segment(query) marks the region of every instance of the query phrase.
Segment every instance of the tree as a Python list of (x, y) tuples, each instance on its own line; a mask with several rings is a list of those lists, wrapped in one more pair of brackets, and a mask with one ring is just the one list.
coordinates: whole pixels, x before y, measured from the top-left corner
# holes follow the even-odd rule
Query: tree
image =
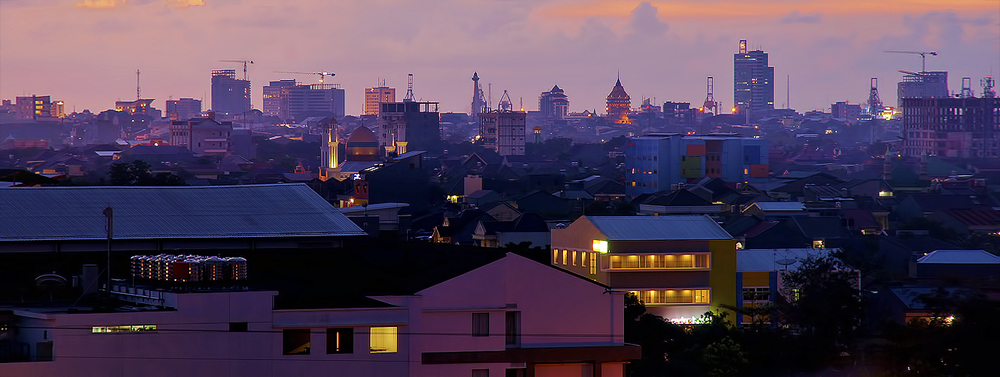
[(703, 363), (705, 364), (709, 376), (733, 376), (738, 374), (741, 369), (745, 367), (748, 363), (745, 352), (742, 351), (741, 346), (730, 338), (727, 337), (706, 346), (703, 356)]
[(150, 167), (149, 164), (141, 160), (137, 160), (131, 163), (115, 163), (110, 166), (109, 176), (111, 185), (120, 186), (129, 186), (140, 185), (141, 182), (145, 182), (151, 179)]
[(837, 259), (829, 256), (821, 257), (811, 256), (801, 261), (799, 268), (784, 275), (785, 288), (781, 293), (789, 303), (786, 307), (785, 318), (790, 324), (797, 326), (801, 334), (808, 341), (817, 346), (830, 357), (836, 357), (846, 345), (852, 342), (862, 314), (861, 298), (859, 286), (859, 273)]
[(131, 163), (115, 163), (111, 165), (108, 175), (109, 175), (110, 184), (116, 186), (179, 186), (186, 185), (185, 181), (180, 177), (174, 174), (166, 172), (161, 172), (154, 175), (150, 172), (150, 165), (141, 160), (137, 160)]

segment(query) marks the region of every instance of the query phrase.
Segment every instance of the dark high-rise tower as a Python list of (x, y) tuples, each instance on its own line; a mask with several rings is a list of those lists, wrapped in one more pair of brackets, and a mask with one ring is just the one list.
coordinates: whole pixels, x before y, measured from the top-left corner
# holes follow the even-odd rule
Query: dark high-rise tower
[(747, 51), (747, 40), (741, 40), (739, 46), (739, 53), (734, 54), (734, 107), (737, 113), (748, 118), (761, 116), (763, 111), (774, 109), (774, 68), (768, 65), (768, 54), (761, 50)]
[(212, 110), (218, 114), (233, 115), (243, 114), (251, 109), (251, 92), (249, 80), (244, 80), (236, 79), (236, 71), (232, 69), (212, 70)]
[(470, 114), (475, 120), (481, 112), (482, 113), (485, 109), (486, 104), (483, 92), (479, 83), (479, 79), (478, 72), (474, 72), (472, 79), (474, 83), (474, 90), (473, 99), (471, 105), (471, 112)]

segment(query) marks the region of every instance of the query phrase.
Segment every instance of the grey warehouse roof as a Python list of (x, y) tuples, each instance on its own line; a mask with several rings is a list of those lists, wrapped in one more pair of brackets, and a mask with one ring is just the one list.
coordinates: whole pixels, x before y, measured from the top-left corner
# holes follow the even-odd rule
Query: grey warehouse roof
[(1000, 264), (1000, 257), (994, 255), (983, 250), (936, 250), (918, 259), (916, 263), (923, 264)]
[(114, 212), (114, 239), (231, 238), (346, 236), (363, 235), (364, 231), (304, 184), (189, 187), (42, 187), (0, 189), (0, 241), (87, 240), (106, 239), (104, 208), (111, 206)]
[(588, 220), (603, 234), (610, 240), (707, 240), (732, 239), (733, 237), (707, 215), (679, 215), (677, 216), (587, 216)]

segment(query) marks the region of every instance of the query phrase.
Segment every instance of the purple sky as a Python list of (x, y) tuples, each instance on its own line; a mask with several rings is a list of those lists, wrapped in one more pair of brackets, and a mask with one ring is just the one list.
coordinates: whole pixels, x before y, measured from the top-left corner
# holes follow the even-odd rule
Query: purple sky
[(506, 88), (516, 105), (521, 98), (527, 110), (536, 110), (538, 94), (558, 84), (570, 97), (570, 111), (601, 110), (618, 73), (635, 106), (644, 98), (700, 104), (705, 98), (705, 76), (715, 76), (715, 98), (727, 108), (732, 106), (732, 57), (741, 38), (769, 53), (776, 78), (775, 107), (785, 107), (786, 75), (790, 75), (791, 107), (800, 111), (828, 108), (831, 102), (847, 100), (855, 103), (867, 100), (869, 78), (878, 77), (882, 101), (895, 105), (896, 69), (920, 70), (920, 56), (882, 53), (886, 50), (938, 51), (938, 56), (926, 58), (928, 70), (948, 70), (950, 90), (959, 91), (963, 75), (972, 77), (977, 97), (982, 76), (1000, 76), (1000, 0), (672, 0), (656, 2), (597, 0), (286, 0), (0, 0), (0, 98), (37, 94), (65, 100), (67, 111), (89, 109), (96, 112), (113, 107), (113, 101), (135, 97), (135, 69), (142, 70), (142, 94), (162, 110), (168, 97), (204, 98), (206, 110), (210, 105), (210, 70), (224, 68), (243, 69), (239, 63), (222, 63), (221, 59), (252, 59), (253, 103), (259, 109), (261, 88), (269, 80), (292, 78), (314, 84), (318, 77), (283, 75), (274, 71), (333, 71), (347, 93), (347, 113), (360, 113), (364, 88), (374, 86), (380, 77), (397, 89), (398, 100), (405, 92), (407, 73), (413, 73), (416, 98), (440, 102), (442, 111), (469, 112), (472, 72), (478, 71), (483, 83), (492, 83), (494, 102)]

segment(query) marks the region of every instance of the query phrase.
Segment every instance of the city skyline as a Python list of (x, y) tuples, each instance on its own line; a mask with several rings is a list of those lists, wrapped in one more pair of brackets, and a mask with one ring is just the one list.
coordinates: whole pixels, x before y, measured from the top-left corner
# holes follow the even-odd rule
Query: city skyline
[(362, 114), (365, 88), (377, 86), (380, 78), (399, 91), (405, 90), (407, 73), (413, 73), (415, 99), (440, 102), (442, 112), (469, 112), (471, 74), (478, 71), (485, 91), (492, 85), (494, 103), (506, 89), (515, 105), (535, 111), (538, 95), (558, 84), (572, 100), (570, 111), (603, 110), (604, 100), (620, 72), (622, 83), (637, 105), (644, 98), (700, 104), (705, 98), (705, 77), (714, 75), (716, 100), (722, 102), (724, 114), (733, 106), (732, 57), (741, 39), (768, 53), (775, 72), (775, 108), (786, 107), (785, 89), (790, 77), (791, 107), (798, 110), (826, 109), (836, 101), (865, 102), (870, 77), (878, 77), (884, 103), (895, 104), (895, 83), (903, 78), (897, 70), (920, 70), (920, 56), (883, 53), (887, 50), (937, 51), (938, 55), (927, 58), (927, 69), (949, 71), (951, 91), (958, 92), (962, 76), (972, 77), (977, 96), (979, 78), (1000, 75), (1000, 4), (986, 0), (934, 1), (900, 0), (871, 3), (863, 1), (776, 0), (748, 3), (731, 0), (646, 2), (634, 1), (438, 1), (431, 4), (405, 1), (301, 1), (277, 4), (253, 0), (54, 0), (43, 2), (2, 0), (0, 8), (0, 97), (8, 99), (23, 95), (49, 95), (66, 103), (66, 112), (112, 108), (115, 101), (135, 98), (135, 69), (142, 70), (142, 97), (156, 99), (153, 106), (163, 109), (168, 99), (191, 97), (211, 104), (210, 81), (212, 69), (243, 69), (241, 64), (219, 60), (253, 59), (249, 68), (253, 108), (262, 109), (261, 88), (272, 80), (295, 79), (303, 83), (318, 83), (318, 76), (280, 74), (275, 71), (336, 72), (327, 83), (339, 83), (346, 91), (346, 113)]

